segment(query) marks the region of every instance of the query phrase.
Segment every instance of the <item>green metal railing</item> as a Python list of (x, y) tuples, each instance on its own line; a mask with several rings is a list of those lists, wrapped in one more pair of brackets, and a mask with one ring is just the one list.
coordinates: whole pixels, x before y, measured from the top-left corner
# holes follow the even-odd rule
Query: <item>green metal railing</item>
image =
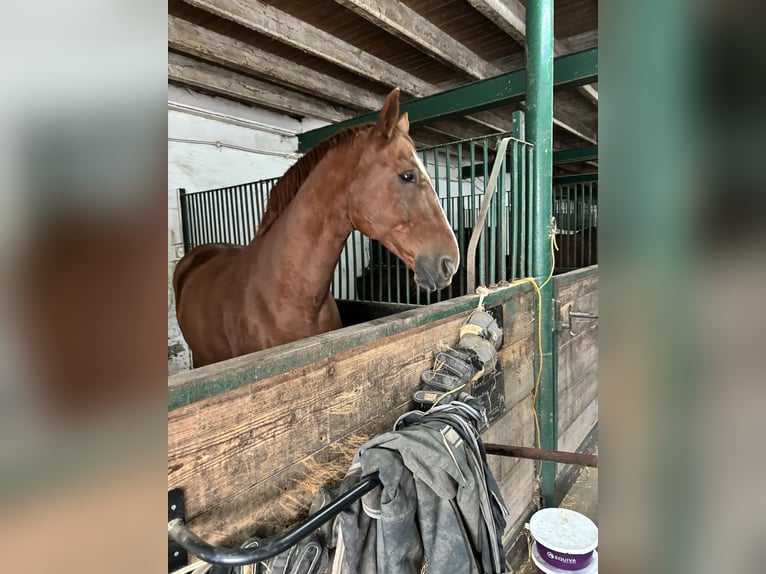
[(557, 226), (557, 242), (559, 249), (555, 256), (557, 272), (564, 272), (598, 263), (598, 185), (597, 174), (590, 174), (589, 181), (578, 181), (571, 183), (553, 183), (553, 213)]
[[(473, 292), (466, 282), (467, 248), (488, 186), (490, 173), (495, 162), (500, 162), (500, 171), (474, 257), (477, 283), (488, 285), (530, 276), (532, 260), (530, 202), (530, 175), (534, 150), (529, 143), (510, 137), (504, 153), (497, 157), (497, 143), (510, 134), (501, 133), (418, 150), (458, 241), (461, 255), (461, 265), (450, 286), (437, 292), (426, 292), (416, 287), (413, 272), (378, 242), (363, 236), (356, 231), (350, 235), (339, 259), (332, 282), (332, 294), (339, 299), (385, 302), (423, 305)], [(181, 190), (180, 201), (185, 251), (208, 242), (250, 243), (267, 204), (268, 194), (276, 178), (240, 185), (191, 193)]]
[(232, 186), (190, 193), (183, 189), (179, 190), (179, 195), (184, 243), (184, 248), (186, 252), (199, 245), (218, 242), (246, 245), (252, 240), (267, 206), (269, 191), (279, 178), (273, 178)]

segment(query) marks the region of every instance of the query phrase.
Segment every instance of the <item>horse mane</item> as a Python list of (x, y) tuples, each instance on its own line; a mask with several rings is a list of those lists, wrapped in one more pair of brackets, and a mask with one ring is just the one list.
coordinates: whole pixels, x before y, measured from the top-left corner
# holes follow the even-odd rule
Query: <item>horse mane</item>
[(270, 192), (266, 211), (263, 216), (256, 234), (256, 238), (264, 234), (271, 228), (273, 224), (287, 208), (316, 165), (322, 160), (328, 151), (351, 143), (360, 132), (368, 130), (376, 124), (367, 123), (344, 129), (316, 145), (287, 170), (283, 176), (275, 183)]

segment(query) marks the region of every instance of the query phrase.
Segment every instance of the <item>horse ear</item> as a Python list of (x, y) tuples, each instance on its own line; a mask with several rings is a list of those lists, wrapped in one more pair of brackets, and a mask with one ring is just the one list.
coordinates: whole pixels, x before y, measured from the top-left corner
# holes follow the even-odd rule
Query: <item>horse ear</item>
[(386, 139), (390, 139), (394, 129), (396, 127), (399, 109), (399, 88), (394, 88), (387, 97), (384, 103), (380, 113), (378, 122), (376, 126), (376, 132)]
[(404, 112), (400, 117), (397, 123), (397, 128), (403, 133), (408, 135), (409, 127), (408, 113)]

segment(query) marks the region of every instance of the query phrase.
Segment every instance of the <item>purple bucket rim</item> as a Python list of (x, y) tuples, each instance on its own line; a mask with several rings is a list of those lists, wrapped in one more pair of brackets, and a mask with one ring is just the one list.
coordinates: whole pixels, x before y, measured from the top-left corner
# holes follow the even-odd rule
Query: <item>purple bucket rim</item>
[[(598, 528), (593, 521), (583, 514), (569, 509), (551, 507), (534, 512), (526, 528), (530, 531), (534, 540), (552, 551), (570, 555), (580, 555), (591, 552), (598, 547)], [(545, 539), (541, 532), (537, 531), (536, 522), (544, 520), (546, 516), (550, 515), (554, 513), (571, 517), (579, 521), (584, 525), (591, 529), (595, 535), (595, 539), (593, 543), (586, 546), (575, 549), (571, 548), (565, 548)]]
[[(592, 550), (583, 554), (575, 554), (556, 551), (547, 547), (540, 542), (536, 542), (539, 554), (543, 560), (552, 566), (562, 570), (573, 571), (578, 571), (583, 569), (590, 565), (594, 551)], [(555, 556), (561, 556), (565, 559), (573, 559), (572, 563), (547, 556), (549, 552)]]
[(539, 550), (537, 543), (533, 542), (532, 547), (531, 557), (539, 573), (544, 574), (556, 574), (572, 572), (580, 572), (584, 574), (594, 574), (598, 572), (598, 551), (594, 550), (588, 563), (577, 570), (567, 570), (555, 565), (552, 565), (545, 561)]

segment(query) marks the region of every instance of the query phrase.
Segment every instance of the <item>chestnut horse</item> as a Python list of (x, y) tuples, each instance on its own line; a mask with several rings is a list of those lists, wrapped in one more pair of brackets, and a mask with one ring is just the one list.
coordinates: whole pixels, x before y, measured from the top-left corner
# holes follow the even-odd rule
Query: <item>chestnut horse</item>
[(386, 99), (377, 122), (350, 127), (321, 142), (291, 167), (272, 189), (266, 211), (253, 241), (245, 247), (217, 243), (196, 246), (179, 261), (173, 276), (178, 323), (191, 350), (196, 367), (276, 346), (341, 327), (341, 320), (330, 290), (332, 276), (345, 242), (354, 229), (382, 243), (415, 272), (415, 281), (426, 290), (440, 289), (449, 284), (459, 264), (459, 248), (424, 166), (415, 153), (406, 113), (399, 117), (399, 89), (393, 90)]

